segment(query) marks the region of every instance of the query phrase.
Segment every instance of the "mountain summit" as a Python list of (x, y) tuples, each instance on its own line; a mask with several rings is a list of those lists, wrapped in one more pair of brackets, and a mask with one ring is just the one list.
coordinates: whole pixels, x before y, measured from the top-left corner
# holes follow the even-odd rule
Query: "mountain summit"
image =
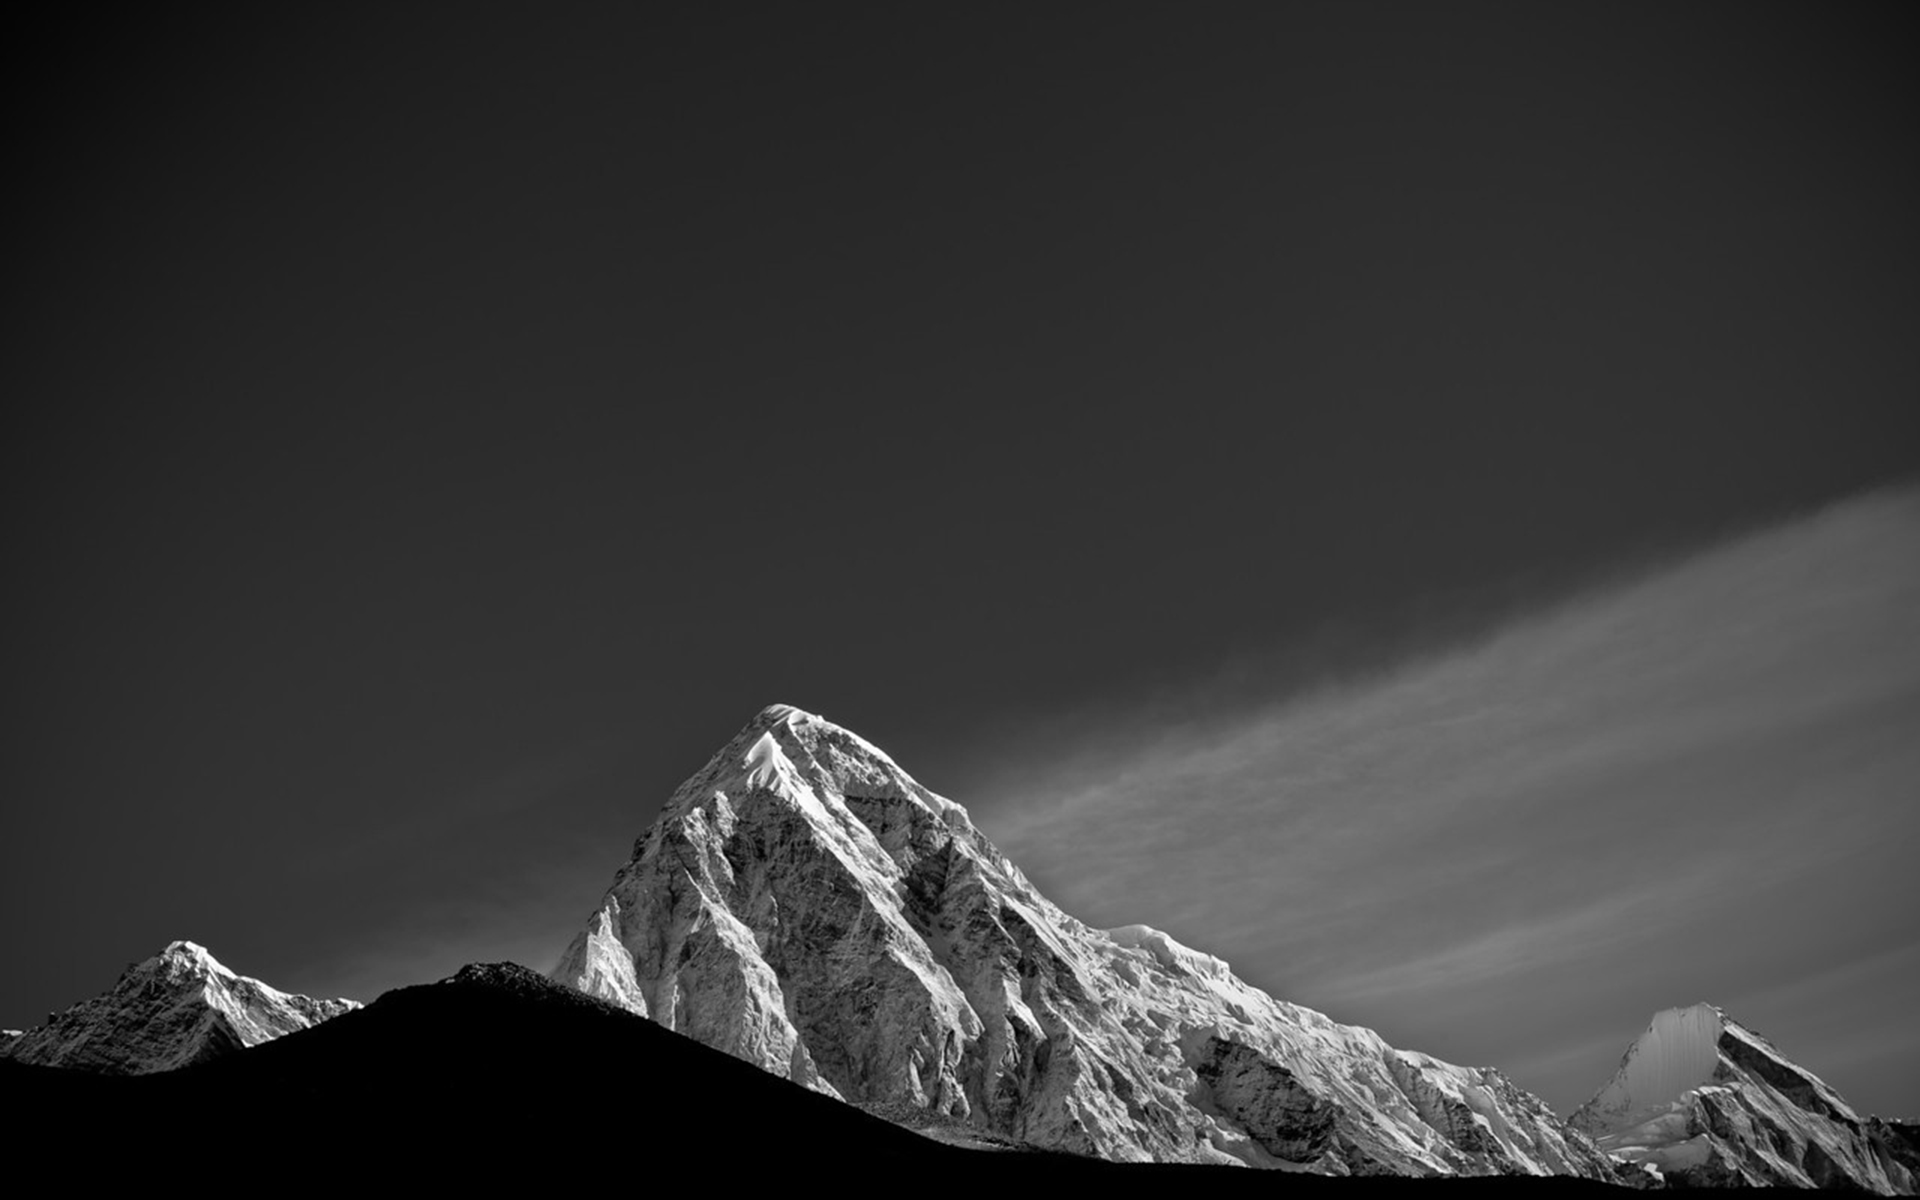
[(878, 748), (842, 727), (784, 704), (766, 708), (676, 791), (555, 969), (552, 977), (815, 1090), (866, 1105), (909, 1104), (1034, 1144), (1117, 1159), (1232, 1163), (1329, 1174), (1564, 1174), (1610, 1178), (1609, 1160), (1538, 1100), (1492, 1069), (1459, 1067), (1390, 1046), (1375, 1033), (1273, 998), (1237, 979), (1226, 964), (1145, 925), (1094, 930), (1055, 907), (975, 828), (963, 808), (920, 785)]
[(35, 1065), (76, 1068), (114, 1074), (148, 1074), (201, 1062), (320, 1023), (360, 1006), (352, 1000), (324, 1000), (283, 992), (224, 967), (203, 947), (190, 941), (175, 941), (154, 956), (129, 966), (111, 990), (50, 1017), (47, 1024), (0, 1041), (0, 1056)]
[(1920, 1180), (1920, 1152), (1911, 1125), (1861, 1117), (1821, 1079), (1786, 1058), (1771, 1043), (1710, 1004), (1663, 1010), (1630, 1046), (1613, 1078), (1570, 1119), (1616, 1158), (1652, 1168), (1670, 1182), (1688, 1185), (1838, 1187), (1890, 1194), (1914, 1192)]

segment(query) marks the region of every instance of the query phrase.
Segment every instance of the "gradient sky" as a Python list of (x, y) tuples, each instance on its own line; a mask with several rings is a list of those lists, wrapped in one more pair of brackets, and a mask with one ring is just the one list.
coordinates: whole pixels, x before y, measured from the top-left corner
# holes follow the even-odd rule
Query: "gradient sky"
[(766, 702), (793, 702), (860, 730), (977, 816), (1061, 901), (1093, 921), (1148, 921), (1230, 959), (1259, 984), (1454, 1060), (1500, 1063), (1565, 1107), (1657, 1006), (1709, 997), (1732, 1008), (1867, 1108), (1914, 1110), (1912, 895), (1894, 869), (1916, 790), (1912, 647), (1920, 190), (1911, 49), (1898, 6), (1289, 5), (1204, 14), (1121, 6), (640, 14), (496, 9), (136, 14), (8, 39), (14, 219), (6, 226), (4, 747), (0, 1025), (32, 1024), (178, 936), (284, 988), (364, 997), (489, 956), (551, 961), (672, 787)]
[(1082, 918), (1111, 927), (1148, 912), (1178, 937), (1207, 943), (1253, 983), (1457, 1061), (1494, 1061), (1564, 1111), (1590, 1096), (1655, 1009), (1709, 999), (1853, 1096), (1912, 1112), (1920, 1066), (1920, 879), (1910, 864), (1920, 825), (1920, 489), (1859, 500), (1716, 548), (1518, 621), (1481, 640), (1317, 690), (1236, 720), (1185, 728), (1114, 726), (1042, 775), (987, 788), (987, 827), (1044, 891)]

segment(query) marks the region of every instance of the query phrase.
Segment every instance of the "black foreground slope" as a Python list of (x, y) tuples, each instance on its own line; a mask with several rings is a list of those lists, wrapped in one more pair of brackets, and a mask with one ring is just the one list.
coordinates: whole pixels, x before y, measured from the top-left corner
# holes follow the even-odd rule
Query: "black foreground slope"
[(187, 1175), (292, 1191), (413, 1185), (671, 1191), (772, 1183), (820, 1187), (888, 1185), (934, 1195), (987, 1186), (1080, 1185), (1127, 1193), (1193, 1185), (1215, 1191), (1327, 1195), (1480, 1193), (1620, 1196), (1620, 1190), (1576, 1180), (1337, 1180), (1226, 1168), (1119, 1165), (1051, 1153), (967, 1150), (937, 1143), (765, 1072), (516, 966), (469, 966), (449, 981), (395, 990), (364, 1009), (228, 1058), (156, 1076), (113, 1077), (0, 1062), (0, 1115), (11, 1162), (57, 1165), (63, 1189)]

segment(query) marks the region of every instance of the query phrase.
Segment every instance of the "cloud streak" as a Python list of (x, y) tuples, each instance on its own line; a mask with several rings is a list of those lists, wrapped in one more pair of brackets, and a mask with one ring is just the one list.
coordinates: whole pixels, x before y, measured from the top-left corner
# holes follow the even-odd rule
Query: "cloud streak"
[[(976, 805), (987, 831), (1069, 909), (1103, 924), (1146, 920), (1229, 958), (1252, 981), (1417, 1047), (1473, 1061), (1536, 1064), (1528, 1083), (1563, 1108), (1586, 1098), (1654, 1008), (1706, 998), (1760, 1009), (1739, 1013), (1817, 1071), (1829, 1036), (1814, 997), (1781, 989), (1906, 941), (1920, 895), (1901, 859), (1920, 825), (1920, 491), (1881, 493), (1736, 541), (1514, 622), (1478, 642), (1204, 727), (1144, 732), (1116, 722), (1096, 741)], [(1869, 1004), (1860, 1017), (1900, 1051), (1833, 1081), (1868, 1106), (1920, 1109), (1909, 1007)], [(1567, 1057), (1565, 1047), (1610, 1044), (1611, 1051)]]

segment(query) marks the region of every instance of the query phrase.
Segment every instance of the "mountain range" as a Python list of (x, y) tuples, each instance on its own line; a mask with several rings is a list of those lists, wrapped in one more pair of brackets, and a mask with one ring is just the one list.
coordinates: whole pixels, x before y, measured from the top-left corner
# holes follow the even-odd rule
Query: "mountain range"
[(962, 807), (924, 788), (872, 743), (819, 717), (779, 704), (763, 710), (675, 791), (546, 980), (512, 967), (471, 968), (445, 983), (394, 991), (370, 1006), (286, 994), (230, 971), (189, 941), (131, 967), (112, 989), (25, 1033), (0, 1032), (0, 1085), (29, 1100), (45, 1137), (111, 1113), (153, 1135), (178, 1132), (154, 1113), (187, 1111), (162, 1096), (306, 1097), (376, 1138), (370, 1115), (401, 1096), (429, 1097), (410, 1119), (446, 1122), (489, 1097), (470, 1129), (519, 1113), (521, 1144), (565, 1140), (541, 1097), (570, 1098), (587, 1143), (644, 1134), (635, 1114), (666, 1096), (713, 1096), (683, 1109), (707, 1143), (743, 1125), (764, 1148), (770, 1123), (875, 1163), (890, 1155), (955, 1155), (942, 1172), (1073, 1172), (1108, 1163), (1270, 1168), (1303, 1176), (1523, 1178), (1636, 1184), (1842, 1186), (1889, 1194), (1920, 1191), (1920, 1142), (1913, 1125), (1860, 1116), (1818, 1078), (1708, 1004), (1659, 1013), (1600, 1092), (1566, 1121), (1495, 1068), (1456, 1066), (1261, 992), (1217, 959), (1144, 924), (1096, 930), (1058, 909), (983, 836)]

